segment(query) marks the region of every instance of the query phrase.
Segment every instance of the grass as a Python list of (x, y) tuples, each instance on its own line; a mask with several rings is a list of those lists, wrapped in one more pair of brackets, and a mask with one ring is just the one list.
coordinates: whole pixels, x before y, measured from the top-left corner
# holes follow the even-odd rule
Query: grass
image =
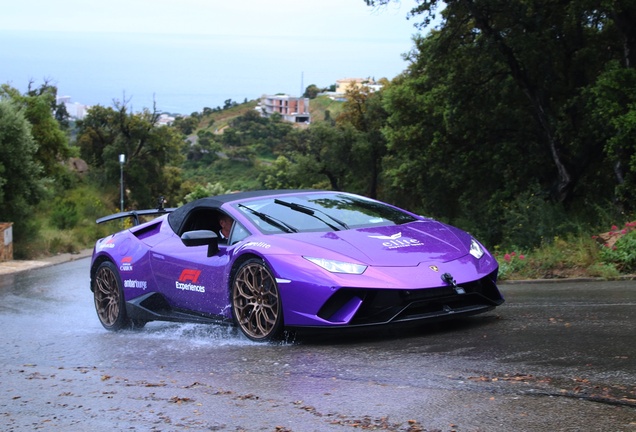
[[(260, 100), (254, 100), (243, 104), (219, 111), (212, 112), (208, 115), (202, 115), (198, 130), (207, 130), (212, 132), (223, 129), (234, 119), (243, 115), (248, 111), (255, 109)], [(343, 102), (334, 100), (327, 96), (321, 96), (310, 100), (309, 107), (310, 114), (312, 118), (312, 122), (324, 121), (327, 110), (331, 119), (335, 119), (343, 110)]]
[[(34, 216), (33, 226), (37, 228), (37, 235), (33, 235), (30, 240), (22, 244), (18, 243), (14, 244), (14, 258), (19, 259), (32, 259), (64, 253), (75, 253), (87, 248), (92, 248), (96, 240), (111, 233), (107, 226), (95, 224), (96, 218), (119, 211), (115, 208), (110, 208), (108, 203), (113, 201), (110, 196), (97, 188), (87, 184), (83, 184), (66, 192), (62, 197), (56, 198), (54, 202), (43, 202)], [(67, 217), (59, 217), (60, 213)]]
[(202, 115), (199, 125), (199, 130), (207, 130), (211, 132), (225, 128), (234, 119), (243, 115), (248, 111), (252, 110), (258, 105), (258, 100), (253, 100), (246, 103), (242, 103), (236, 106), (219, 111), (215, 111), (207, 115)]
[(343, 102), (334, 100), (327, 96), (321, 96), (311, 100), (309, 105), (312, 122), (322, 121), (325, 120), (325, 115), (328, 110), (331, 119), (335, 119), (343, 110)]

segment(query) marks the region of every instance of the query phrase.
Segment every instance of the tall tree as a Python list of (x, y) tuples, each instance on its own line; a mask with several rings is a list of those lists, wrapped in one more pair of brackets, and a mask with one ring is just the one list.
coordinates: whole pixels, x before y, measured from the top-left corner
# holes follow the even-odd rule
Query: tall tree
[(24, 107), (20, 107), (13, 101), (5, 99), (0, 99), (0, 220), (4, 222), (14, 222), (16, 244), (20, 239), (37, 233), (37, 227), (30, 223), (34, 218), (29, 217), (34, 207), (44, 195), (44, 188), (42, 180), (43, 170), (41, 165), (37, 159), (37, 146), (31, 134), (31, 126), (25, 116)]
[(158, 125), (159, 112), (145, 109), (141, 112), (135, 113), (129, 112), (126, 103), (116, 103), (112, 109), (99, 106), (92, 107), (84, 120), (78, 122), (78, 143), (83, 157), (103, 174), (103, 181), (107, 184), (118, 184), (120, 173), (119, 154), (126, 155), (124, 168), (126, 188), (129, 193), (128, 206), (136, 208), (154, 206), (158, 197), (163, 195), (172, 203), (177, 203), (180, 178), (180, 166), (184, 159), (185, 140), (182, 134), (173, 127)]
[[(22, 94), (16, 89), (6, 84), (1, 86), (0, 95), (11, 98), (19, 105), (24, 107), (24, 114), (32, 128), (31, 133), (38, 146), (36, 157), (43, 167), (45, 176), (56, 177), (64, 171), (62, 163), (70, 156), (71, 152), (67, 138), (54, 114), (58, 108), (56, 102), (57, 88), (46, 82), (37, 88), (32, 88), (32, 82), (26, 94)], [(60, 119), (64, 120), (64, 116), (60, 113)]]
[[(388, 140), (389, 153), (385, 159), (388, 178), (404, 200), (420, 200), (423, 207), (450, 218), (493, 220), (511, 204), (529, 197), (545, 194), (555, 203), (572, 207), (589, 200), (599, 202), (613, 191), (606, 178), (630, 184), (635, 166), (629, 163), (634, 152), (633, 134), (622, 132), (631, 130), (631, 105), (636, 98), (630, 76), (634, 26), (623, 25), (634, 15), (634, 2), (612, 2), (533, 0), (510, 2), (499, 0), (421, 0), (411, 12), (411, 18), (420, 18), (419, 27), (427, 26), (443, 6), (441, 24), (426, 36), (416, 38), (408, 69), (385, 96), (385, 108), (390, 114), (384, 133)], [(625, 194), (630, 189), (620, 186), (615, 197), (629, 208)], [(367, 0), (367, 4), (382, 5), (393, 0)], [(405, 185), (412, 185), (418, 192), (414, 198)]]
[[(351, 171), (358, 173), (357, 177), (361, 185), (356, 188), (366, 195), (373, 198), (377, 198), (382, 166), (382, 159), (386, 152), (386, 141), (381, 131), (386, 121), (387, 114), (383, 107), (382, 91), (374, 92), (367, 86), (355, 87), (347, 90), (343, 110), (336, 119), (336, 125), (341, 127), (346, 124), (350, 124), (363, 135), (360, 139), (356, 140), (356, 146), (352, 148), (353, 156)], [(390, 84), (386, 79), (381, 82), (386, 87)]]
[[(605, 154), (605, 168), (602, 172), (613, 172), (613, 176), (607, 175), (602, 183), (599, 178), (596, 183), (608, 188), (615, 187), (614, 201), (622, 212), (631, 212), (636, 210), (636, 68), (623, 68), (617, 61), (608, 64), (605, 72), (600, 76), (595, 85), (588, 89), (585, 99), (587, 103), (586, 126), (589, 135), (606, 144), (604, 148)], [(604, 193), (605, 188), (595, 189), (598, 194)]]
[[(351, 169), (354, 162), (354, 150), (361, 140), (362, 134), (349, 124), (338, 127), (333, 127), (329, 124), (323, 122), (314, 123), (307, 129), (300, 130), (290, 136), (281, 151), (285, 158), (279, 158), (273, 169), (268, 172), (272, 184), (277, 181), (274, 176), (276, 171), (280, 174), (278, 181), (295, 184), (299, 187), (329, 188), (335, 190), (353, 190), (358, 172)], [(285, 168), (285, 173), (280, 169)]]

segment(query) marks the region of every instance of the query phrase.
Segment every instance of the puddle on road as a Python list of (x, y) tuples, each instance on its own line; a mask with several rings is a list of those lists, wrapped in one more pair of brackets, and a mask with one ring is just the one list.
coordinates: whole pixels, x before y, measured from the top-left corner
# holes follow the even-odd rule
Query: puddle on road
[(96, 331), (104, 341), (115, 339), (123, 345), (143, 345), (147, 347), (156, 346), (161, 346), (163, 350), (183, 352), (193, 350), (197, 351), (210, 349), (247, 347), (251, 349), (258, 348), (288, 346), (294, 345), (295, 341), (284, 341), (268, 343), (254, 342), (245, 337), (238, 328), (227, 325), (184, 323), (176, 323), (157, 321), (149, 322), (143, 329), (128, 330), (117, 332), (110, 332), (101, 328)]
[(151, 340), (160, 340), (164, 342), (170, 341), (181, 344), (186, 343), (196, 347), (205, 346), (235, 346), (260, 345), (259, 343), (253, 342), (242, 335), (238, 329), (230, 326), (203, 324), (181, 323), (151, 322), (146, 325), (143, 329), (122, 332), (122, 335)]

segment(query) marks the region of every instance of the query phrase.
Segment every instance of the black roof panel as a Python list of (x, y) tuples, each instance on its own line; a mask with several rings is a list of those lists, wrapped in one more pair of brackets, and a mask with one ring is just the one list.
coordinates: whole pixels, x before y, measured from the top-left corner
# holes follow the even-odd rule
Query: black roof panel
[(219, 208), (224, 204), (231, 202), (254, 198), (263, 197), (274, 195), (289, 194), (303, 192), (315, 192), (316, 190), (308, 189), (303, 190), (263, 190), (243, 192), (234, 193), (203, 198), (190, 202), (176, 209), (168, 215), (168, 221), (173, 231), (180, 232), (181, 226), (184, 220), (193, 208)]

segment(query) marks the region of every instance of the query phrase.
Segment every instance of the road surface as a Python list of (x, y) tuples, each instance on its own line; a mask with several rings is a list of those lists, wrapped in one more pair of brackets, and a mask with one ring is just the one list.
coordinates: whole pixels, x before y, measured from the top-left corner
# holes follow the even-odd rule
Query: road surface
[(2, 346), (0, 353), (0, 431), (85, 431), (98, 429), (136, 431), (367, 431), (636, 431), (636, 285), (635, 281), (513, 284), (500, 286), (508, 301), (493, 312), (456, 322), (405, 331), (390, 331), (361, 335), (300, 336), (280, 344), (258, 344), (249, 341), (234, 329), (214, 326), (153, 322), (141, 330), (111, 333), (102, 328), (96, 317), (89, 288), (88, 258), (68, 263), (0, 276), (0, 322)]

